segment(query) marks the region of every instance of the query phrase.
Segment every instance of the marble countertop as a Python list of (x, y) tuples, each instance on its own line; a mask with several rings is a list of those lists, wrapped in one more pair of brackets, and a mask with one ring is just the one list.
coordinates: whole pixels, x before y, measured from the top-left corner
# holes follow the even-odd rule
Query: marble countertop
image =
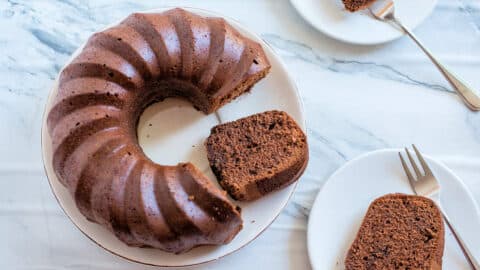
[[(339, 43), (319, 33), (302, 20), (287, 0), (256, 0), (234, 1), (208, 0), (199, 1), (57, 0), (2, 0), (0, 6), (0, 204), (0, 269), (146, 269), (146, 267), (125, 261), (104, 251), (81, 234), (71, 223), (59, 207), (50, 190), (42, 166), (40, 146), (40, 132), (42, 115), (47, 96), (57, 74), (72, 52), (94, 32), (134, 11), (174, 5), (199, 7), (216, 11), (234, 18), (261, 35), (282, 57), (296, 81), (305, 105), (311, 149), (310, 163), (291, 201), (271, 227), (252, 243), (238, 252), (217, 262), (197, 267), (197, 269), (310, 269), (306, 248), (306, 226), (309, 210), (316, 194), (330, 174), (347, 161), (361, 154), (375, 149), (403, 147), (412, 143), (419, 145), (424, 152), (444, 162), (462, 178), (476, 199), (480, 202), (480, 114), (470, 112), (452, 92), (449, 85), (419, 49), (407, 37), (385, 45), (363, 47)], [(440, 0), (434, 12), (416, 31), (419, 37), (446, 63), (476, 89), (480, 89), (480, 2), (476, 0)]]

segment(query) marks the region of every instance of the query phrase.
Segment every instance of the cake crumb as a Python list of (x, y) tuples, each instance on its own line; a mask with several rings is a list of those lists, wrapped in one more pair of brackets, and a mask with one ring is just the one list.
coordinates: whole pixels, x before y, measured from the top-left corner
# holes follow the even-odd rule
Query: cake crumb
[(195, 199), (194, 195), (189, 195), (188, 198), (189, 201), (193, 201)]

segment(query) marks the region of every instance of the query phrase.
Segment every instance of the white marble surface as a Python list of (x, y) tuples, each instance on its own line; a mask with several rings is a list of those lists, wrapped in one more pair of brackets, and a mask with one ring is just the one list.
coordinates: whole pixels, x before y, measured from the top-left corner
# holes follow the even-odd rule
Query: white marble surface
[[(135, 11), (170, 5), (193, 6), (213, 10), (235, 18), (258, 33), (276, 49), (288, 66), (297, 83), (304, 101), (309, 128), (308, 132), (311, 148), (310, 164), (299, 184), (293, 199), (272, 226), (255, 241), (238, 252), (214, 263), (197, 267), (203, 269), (310, 269), (306, 251), (306, 224), (309, 210), (316, 194), (330, 174), (348, 160), (362, 153), (380, 148), (399, 147), (415, 142), (425, 152), (443, 161), (461, 177), (480, 202), (480, 114), (470, 112), (450, 90), (449, 86), (423, 54), (406, 37), (390, 44), (368, 47), (360, 47), (339, 43), (320, 34), (303, 21), (286, 0), (267, 0), (223, 1), (219, 0), (175, 1), (51, 0), (0, 0), (0, 269), (146, 269), (147, 267), (131, 263), (107, 253), (84, 237), (71, 223), (58, 206), (49, 188), (42, 166), (40, 147), (40, 132), (42, 113), (48, 92), (58, 72), (73, 51), (93, 32)], [(440, 0), (433, 14), (415, 31), (436, 54), (474, 87), (480, 90), (480, 2), (476, 0)]]

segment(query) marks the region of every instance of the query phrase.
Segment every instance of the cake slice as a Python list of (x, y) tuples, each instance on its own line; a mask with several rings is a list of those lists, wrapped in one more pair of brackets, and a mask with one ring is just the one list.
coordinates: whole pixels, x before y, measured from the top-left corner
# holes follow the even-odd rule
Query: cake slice
[(380, 269), (422, 269), (437, 270), (442, 269), (442, 260), (444, 245), (444, 227), (441, 213), (433, 201), (425, 197), (399, 194), (391, 194), (380, 197), (371, 203), (362, 224), (352, 245), (349, 250), (345, 260), (345, 270)]
[(279, 111), (267, 111), (231, 122), (218, 125), (212, 128), (211, 133), (206, 142), (209, 163), (221, 186), (236, 200), (248, 201), (257, 199), (270, 192), (283, 188), (297, 180), (305, 169), (308, 159), (308, 149), (306, 136), (297, 124), (287, 113)]
[(368, 8), (376, 0), (342, 0), (345, 7), (348, 11), (353, 12)]

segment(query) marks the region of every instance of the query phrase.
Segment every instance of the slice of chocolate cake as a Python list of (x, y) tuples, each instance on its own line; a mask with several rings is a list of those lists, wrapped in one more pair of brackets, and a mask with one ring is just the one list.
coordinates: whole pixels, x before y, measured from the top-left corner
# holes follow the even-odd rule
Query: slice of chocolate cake
[(247, 201), (256, 199), (268, 193), (282, 188), (296, 181), (304, 171), (308, 160), (308, 148), (306, 136), (297, 124), (287, 113), (279, 111), (268, 111), (240, 119), (236, 121), (218, 125), (212, 128), (211, 133), (206, 142), (206, 146), (210, 165), (220, 184), (234, 199)]
[(442, 260), (444, 245), (444, 227), (441, 213), (433, 201), (425, 197), (399, 194), (390, 194), (381, 197), (372, 202), (354, 241), (348, 252), (345, 262), (345, 270), (380, 269), (422, 269), (437, 270), (442, 269)]
[(368, 8), (376, 0), (342, 0), (345, 7), (348, 11), (353, 12)]

